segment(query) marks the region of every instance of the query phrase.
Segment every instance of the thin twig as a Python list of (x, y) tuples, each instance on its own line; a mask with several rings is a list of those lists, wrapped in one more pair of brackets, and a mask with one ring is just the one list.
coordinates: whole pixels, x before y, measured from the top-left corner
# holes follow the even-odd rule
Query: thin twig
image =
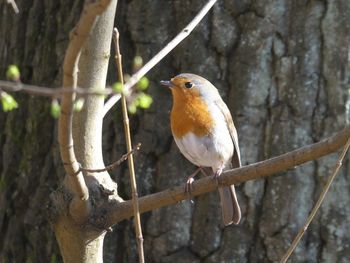
[[(334, 152), (345, 145), (350, 136), (350, 126), (347, 127), (333, 135), (317, 143), (311, 144), (281, 155), (274, 157), (270, 159), (231, 170), (225, 171), (220, 177), (219, 181), (220, 185), (228, 186), (234, 184), (239, 184), (251, 180), (261, 179), (286, 170), (312, 160), (316, 159)], [(181, 186), (172, 187), (163, 191), (139, 198), (139, 204), (140, 212), (142, 213), (180, 202), (189, 198), (188, 194), (184, 192), (182, 184)], [(125, 219), (130, 218), (133, 214), (133, 210), (132, 201), (126, 201), (121, 203), (109, 204), (101, 209), (110, 211), (107, 218), (105, 227), (111, 226)], [(201, 195), (205, 193), (212, 192), (217, 190), (217, 182), (210, 177), (206, 177), (196, 180), (193, 184), (193, 189), (191, 192), (191, 197)]]
[[(139, 70), (126, 82), (124, 86), (124, 90), (127, 91), (133, 87), (141, 78), (157, 64), (170, 52), (182, 41), (186, 38), (203, 18), (208, 12), (211, 8), (216, 2), (218, 0), (209, 0), (207, 3), (194, 18), (184, 29), (155, 56)], [(103, 116), (105, 116), (108, 111), (112, 108), (114, 104), (118, 102), (122, 95), (119, 94), (114, 95), (105, 103), (103, 111)]]
[(66, 93), (75, 93), (81, 96), (96, 95), (101, 95), (101, 96), (114, 94), (112, 88), (108, 87), (102, 90), (92, 90), (84, 89), (79, 87), (73, 88), (65, 87), (59, 88), (55, 88), (43, 87), (25, 84), (17, 82), (5, 81), (0, 80), (0, 89), (5, 91), (12, 92), (22, 92), (27, 93), (31, 95), (35, 95), (47, 97), (58, 98)]
[[(128, 161), (130, 178), (132, 191), (132, 198), (134, 215), (135, 223), (135, 231), (137, 243), (138, 244), (139, 260), (140, 263), (144, 263), (144, 259), (143, 240), (141, 224), (139, 207), (138, 200), (137, 186), (135, 176), (134, 165), (133, 160), (133, 156), (131, 153), (128, 159)], [(122, 93), (122, 110), (123, 114), (125, 135), (128, 153), (132, 150), (131, 145), (131, 139), (127, 106), (126, 98), (124, 93)], [(120, 53), (119, 44), (119, 33), (117, 29), (118, 28), (114, 28), (113, 33), (113, 38), (115, 46), (115, 50), (116, 56), (115, 56), (118, 72), (119, 81), (123, 86), (124, 80), (123, 81), (122, 61), (122, 57)]]
[(318, 199), (317, 202), (313, 208), (303, 227), (302, 227), (289, 248), (282, 258), (280, 262), (285, 263), (291, 255), (295, 249), (314, 218), (322, 203), (330, 187), (342, 164), (342, 162), (349, 148), (350, 144), (350, 136), (346, 143), (341, 154), (338, 159), (333, 169), (333, 173), (332, 174), (328, 179), (325, 186), (324, 186), (323, 190)]
[(13, 0), (7, 0), (7, 3), (11, 5), (14, 10), (14, 11), (17, 15), (19, 12), (18, 6), (17, 5), (15, 1)]
[(111, 170), (118, 166), (123, 162), (128, 159), (128, 157), (132, 154), (133, 154), (140, 149), (141, 145), (141, 143), (138, 143), (136, 147), (135, 147), (130, 151), (123, 155), (120, 159), (113, 163), (109, 165), (104, 168), (98, 169), (93, 169), (80, 167), (80, 169), (79, 170), (83, 172), (98, 173), (99, 173)]

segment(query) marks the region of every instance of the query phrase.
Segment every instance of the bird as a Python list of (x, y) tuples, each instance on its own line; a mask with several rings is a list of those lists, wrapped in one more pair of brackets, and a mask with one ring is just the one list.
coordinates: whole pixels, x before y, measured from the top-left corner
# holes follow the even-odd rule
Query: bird
[[(172, 94), (173, 102), (170, 117), (171, 130), (175, 141), (181, 153), (193, 164), (199, 168), (187, 178), (186, 189), (190, 191), (194, 180), (193, 178), (201, 169), (205, 175), (204, 168), (209, 167), (212, 169), (214, 178), (218, 178), (224, 170), (241, 167), (241, 160), (237, 132), (232, 119), (229, 109), (222, 99), (216, 87), (206, 79), (198, 75), (189, 73), (182, 73), (172, 78), (168, 81), (160, 81), (161, 84), (170, 88)], [(220, 198), (222, 217), (224, 225), (239, 224), (241, 217), (241, 212), (234, 185), (229, 186), (219, 186), (218, 189)]]

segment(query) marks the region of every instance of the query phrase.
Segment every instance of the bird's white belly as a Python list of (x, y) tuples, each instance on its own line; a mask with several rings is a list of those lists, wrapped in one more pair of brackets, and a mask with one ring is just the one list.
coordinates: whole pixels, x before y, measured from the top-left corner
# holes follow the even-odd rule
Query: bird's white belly
[(197, 166), (210, 167), (214, 170), (230, 162), (233, 154), (234, 148), (232, 140), (230, 135), (227, 129), (223, 129), (217, 132), (213, 135), (209, 135), (201, 137), (198, 137), (192, 133), (189, 133), (182, 137), (181, 139), (174, 137), (175, 141), (181, 152), (188, 160)]

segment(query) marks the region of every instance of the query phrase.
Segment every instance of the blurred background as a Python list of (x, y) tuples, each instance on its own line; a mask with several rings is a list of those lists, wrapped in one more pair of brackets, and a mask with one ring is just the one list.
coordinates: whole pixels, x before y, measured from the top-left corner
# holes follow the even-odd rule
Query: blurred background
[[(147, 75), (150, 82), (148, 93), (154, 98), (150, 109), (137, 111), (130, 119), (134, 143), (142, 142), (142, 148), (135, 158), (139, 197), (185, 183), (187, 176), (196, 169), (180, 154), (171, 135), (169, 117), (172, 101), (170, 91), (159, 85), (159, 80), (168, 79), (181, 72), (191, 72), (205, 77), (215, 85), (230, 109), (239, 135), (243, 165), (263, 160), (320, 140), (342, 129), (349, 122), (350, 40), (350, 2), (346, 0), (331, 1), (243, 0), (219, 0), (205, 18), (185, 40)], [(333, 154), (267, 179), (247, 182), (237, 187), (243, 218), (239, 226), (223, 227), (217, 193), (206, 194), (195, 199), (143, 214), (142, 217), (146, 262), (278, 262), (305, 221), (339, 155)], [(46, 204), (49, 195), (58, 185), (64, 174), (58, 151), (57, 134), (57, 122), (50, 114), (50, 99), (13, 93), (19, 105), (18, 109), (7, 113), (0, 111), (0, 262), (62, 262), (53, 232), (46, 218)], [(61, 85), (63, 59), (70, 31), (79, 17), (84, 1), (52, 0), (16, 0), (20, 11), (17, 16), (4, 0), (0, 4), (0, 79), (6, 79), (5, 73), (9, 64), (16, 64), (20, 69), (23, 83), (53, 88)], [(121, 48), (125, 72), (132, 73), (134, 56), (141, 56), (145, 63), (186, 26), (207, 1), (201, 0), (129, 0), (118, 2), (116, 24), (121, 34)], [(315, 219), (293, 255), (291, 262), (350, 262), (350, 204), (349, 162), (347, 158)], [(115, 225), (113, 233), (106, 234), (104, 262), (137, 262), (136, 243), (132, 220)], [(105, 116), (103, 140), (105, 163), (108, 164), (118, 159), (126, 151), (119, 103)], [(127, 163), (110, 173), (118, 184), (119, 194), (125, 199), (131, 199)], [(118, 76), (112, 59), (108, 77), (109, 86), (115, 82)]]

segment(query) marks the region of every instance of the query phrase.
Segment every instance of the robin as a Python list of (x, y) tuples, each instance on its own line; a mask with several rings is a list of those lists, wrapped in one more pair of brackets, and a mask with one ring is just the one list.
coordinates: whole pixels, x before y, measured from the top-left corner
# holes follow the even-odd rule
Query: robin
[[(171, 112), (171, 130), (176, 143), (181, 152), (190, 162), (199, 167), (195, 172), (188, 177), (186, 185), (186, 190), (191, 189), (191, 185), (194, 181), (193, 177), (204, 167), (210, 167), (213, 171), (216, 180), (224, 170), (241, 166), (240, 154), (237, 133), (229, 110), (227, 106), (223, 101), (214, 85), (204, 78), (194, 74), (184, 73), (176, 76), (169, 81), (161, 81), (162, 85), (168, 86), (171, 90), (173, 98), (173, 106)], [(218, 187), (220, 198), (223, 221), (225, 225), (238, 224), (241, 218), (241, 213), (234, 186), (235, 185)]]

